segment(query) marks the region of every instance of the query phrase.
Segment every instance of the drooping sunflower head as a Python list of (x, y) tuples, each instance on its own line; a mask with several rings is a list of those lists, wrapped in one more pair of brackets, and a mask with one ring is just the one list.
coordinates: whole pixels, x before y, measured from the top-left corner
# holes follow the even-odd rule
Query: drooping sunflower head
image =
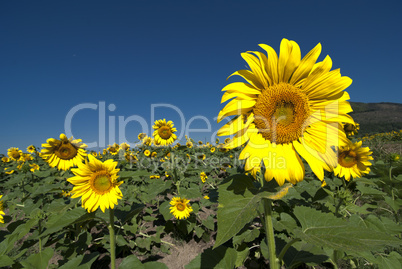
[(10, 158), (6, 157), (2, 157), (2, 162), (10, 162)]
[(339, 69), (331, 71), (332, 61), (328, 55), (322, 62), (316, 62), (321, 51), (320, 43), (314, 48), (302, 59), (300, 48), (296, 42), (283, 39), (280, 46), (280, 52), (279, 57), (274, 49), (264, 44), (259, 45), (265, 50), (267, 54), (256, 51), (251, 51), (240, 54), (248, 64), (250, 70), (239, 70), (232, 74), (242, 77), (247, 82), (234, 82), (223, 88), (224, 94), (222, 98), (222, 103), (231, 100), (220, 112), (218, 116), (218, 122), (228, 116), (236, 116), (217, 132), (221, 136), (233, 136), (231, 140), (225, 143), (225, 148), (229, 149), (245, 145), (240, 155), (240, 159), (246, 159), (245, 167), (247, 171), (255, 171), (265, 167), (264, 179), (268, 181), (274, 179), (281, 185), (288, 181), (294, 184), (303, 180), (305, 171), (301, 157), (305, 159), (319, 179), (323, 180), (324, 169), (330, 171), (337, 165), (336, 155), (332, 148), (338, 145), (338, 141), (346, 141), (346, 136), (342, 128), (342, 123), (354, 123), (353, 119), (346, 113), (353, 111), (348, 103), (349, 95), (344, 91), (352, 82), (351, 78), (341, 76)]
[(362, 140), (355, 143), (348, 141), (347, 143), (340, 146), (338, 152), (338, 165), (334, 170), (334, 174), (340, 178), (345, 177), (346, 180), (349, 181), (351, 177), (356, 178), (362, 177), (365, 174), (369, 174), (370, 170), (369, 166), (373, 164), (369, 161), (373, 159), (371, 155), (372, 153), (368, 147), (362, 147)]
[(100, 207), (103, 213), (107, 207), (113, 209), (118, 203), (118, 199), (122, 199), (122, 194), (119, 188), (123, 181), (117, 182), (119, 169), (115, 168), (118, 163), (111, 159), (101, 162), (91, 155), (87, 155), (89, 160), (84, 163), (79, 163), (78, 167), (70, 170), (76, 175), (66, 180), (75, 185), (72, 191), (73, 195), (72, 198), (82, 197), (82, 207), (86, 209), (89, 212), (93, 212)]
[(12, 147), (8, 149), (8, 153), (7, 153), (9, 158), (12, 160), (16, 161), (20, 159), (23, 155), (23, 152), (18, 148)]
[(177, 197), (173, 197), (170, 203), (170, 205), (173, 205), (168, 209), (170, 209), (170, 213), (172, 213), (176, 219), (184, 219), (190, 216), (190, 214), (193, 210), (191, 206), (189, 204), (190, 200), (183, 198)]
[(159, 120), (155, 121), (153, 128), (155, 130), (153, 134), (153, 136), (156, 142), (163, 146), (167, 145), (171, 145), (177, 138), (177, 137), (174, 133), (178, 130), (172, 126), (174, 126), (174, 125), (172, 121), (168, 121), (167, 123), (165, 119), (161, 120)]
[(47, 161), (51, 167), (56, 167), (60, 170), (67, 170), (71, 167), (76, 166), (82, 162), (87, 154), (85, 149), (87, 145), (83, 143), (81, 139), (74, 140), (73, 137), (68, 139), (65, 134), (61, 134), (59, 140), (52, 138), (48, 139), (46, 143), (42, 144), (41, 157)]

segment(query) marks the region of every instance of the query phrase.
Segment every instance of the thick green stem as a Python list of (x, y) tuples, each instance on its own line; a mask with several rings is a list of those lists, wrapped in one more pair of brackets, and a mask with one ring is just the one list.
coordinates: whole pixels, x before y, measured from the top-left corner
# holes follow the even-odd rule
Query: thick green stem
[(263, 199), (264, 207), (265, 228), (266, 234), (266, 238), (269, 254), (269, 259), (270, 269), (279, 269), (279, 261), (276, 255), (276, 251), (274, 233), (273, 225), (272, 220), (272, 215), (271, 200), (267, 199)]
[(114, 210), (110, 208), (109, 213), (110, 221), (108, 226), (110, 237), (110, 251), (111, 265), (111, 269), (115, 269), (115, 241), (114, 222)]

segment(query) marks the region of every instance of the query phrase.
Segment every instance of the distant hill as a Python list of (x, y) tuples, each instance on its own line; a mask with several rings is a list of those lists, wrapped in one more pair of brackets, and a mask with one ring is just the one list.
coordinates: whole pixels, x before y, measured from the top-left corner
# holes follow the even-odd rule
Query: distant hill
[(359, 135), (369, 134), (383, 132), (397, 131), (402, 130), (402, 104), (398, 103), (372, 103), (350, 102), (353, 110), (350, 114), (356, 122), (360, 124), (360, 128)]

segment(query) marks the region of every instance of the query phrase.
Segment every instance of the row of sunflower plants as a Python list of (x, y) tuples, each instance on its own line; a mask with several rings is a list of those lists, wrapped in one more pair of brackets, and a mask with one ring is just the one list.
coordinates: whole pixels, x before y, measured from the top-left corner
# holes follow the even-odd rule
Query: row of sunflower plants
[[(80, 163), (77, 168), (59, 169), (52, 167), (35, 151), (31, 154), (19, 152), (20, 158), (2, 158), (2, 191), (5, 195), (6, 213), (4, 218), (6, 225), (2, 231), (0, 265), (16, 268), (66, 268), (81, 265), (88, 268), (109, 264), (114, 259), (120, 259), (120, 268), (130, 268), (134, 265), (165, 268), (163, 264), (152, 261), (156, 255), (167, 254), (178, 244), (194, 239), (206, 241), (215, 240), (215, 246), (206, 250), (189, 263), (185, 268), (231, 268), (243, 266), (251, 268), (266, 264), (269, 257), (266, 230), (264, 199), (269, 198), (271, 202), (272, 223), (278, 259), (288, 268), (294, 268), (302, 264), (335, 266), (344, 265), (362, 267), (367, 264), (378, 265), (382, 268), (396, 268), (400, 258), (400, 229), (399, 220), (401, 204), (399, 200), (402, 166), (398, 158), (385, 162), (380, 160), (375, 162), (370, 173), (356, 180), (349, 177), (339, 178), (326, 171), (322, 184), (311, 169), (307, 169), (304, 180), (295, 185), (285, 184), (280, 187), (276, 181), (265, 182), (260, 171), (256, 173), (257, 181), (251, 173), (242, 172), (242, 163), (237, 162), (238, 150), (225, 150), (220, 146), (215, 147), (210, 144), (200, 147), (192, 146), (196, 143), (188, 138), (187, 146), (157, 147), (145, 143), (130, 151), (125, 144), (111, 146), (103, 153), (90, 152), (85, 163)], [(108, 202), (96, 200), (98, 204), (85, 202), (85, 198), (79, 199), (71, 198), (71, 193), (79, 194), (83, 188), (76, 182), (86, 177), (84, 173), (97, 167), (97, 175), (109, 175), (118, 177)], [(101, 190), (105, 187), (101, 179), (94, 189)], [(11, 149), (11, 157), (16, 149)]]
[[(24, 153), (16, 148), (9, 148), (8, 157), (2, 157), (1, 168), (1, 192), (6, 196), (2, 200), (2, 213), (7, 212), (2, 220), (5, 224), (1, 232), (0, 254), (0, 266), (38, 268), (69, 268), (82, 264), (88, 267), (109, 264), (115, 269), (116, 259), (120, 259), (120, 268), (131, 268), (132, 264), (141, 264), (140, 260), (152, 260), (155, 255), (167, 253), (177, 244), (194, 238), (208, 242), (216, 229), (217, 185), (220, 180), (233, 170), (234, 156), (224, 157), (226, 150), (219, 150), (210, 144), (194, 147), (195, 142), (189, 138), (186, 146), (164, 147), (155, 144), (155, 140), (140, 134), (140, 146), (130, 150), (129, 144), (111, 145), (102, 152), (86, 152), (85, 147), (81, 140), (69, 139), (62, 133), (59, 139), (49, 139), (43, 144), (40, 153), (33, 145), (28, 148), (29, 153)], [(164, 268), (163, 264), (151, 261), (143, 264)]]

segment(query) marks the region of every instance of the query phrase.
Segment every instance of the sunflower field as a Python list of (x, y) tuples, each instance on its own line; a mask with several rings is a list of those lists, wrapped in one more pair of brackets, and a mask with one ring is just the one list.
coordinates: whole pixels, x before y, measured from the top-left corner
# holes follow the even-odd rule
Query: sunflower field
[(339, 69), (330, 71), (332, 62), (328, 55), (322, 62), (315, 63), (322, 49), (320, 43), (302, 59), (296, 42), (284, 39), (281, 44), (279, 57), (269, 45), (260, 45), (267, 53), (247, 52), (242, 54), (250, 69), (234, 72), (246, 81), (228, 84), (223, 90), (222, 103), (229, 101), (219, 114), (218, 121), (234, 115), (218, 132), (222, 139), (205, 143), (186, 136), (183, 144), (178, 143), (173, 122), (162, 119), (155, 121), (152, 134), (139, 133), (135, 146), (124, 143), (111, 145), (99, 152), (90, 151), (84, 141), (60, 134), (58, 138), (50, 138), (39, 147), (31, 144), (25, 152), (13, 146), (0, 158), (0, 267), (9, 268), (236, 268), (399, 268), (402, 261), (402, 228), (400, 224), (401, 210), (402, 163), (400, 159), (402, 143), (401, 132), (358, 138), (359, 127), (348, 114), (351, 110), (346, 90), (352, 79), (340, 75)]

